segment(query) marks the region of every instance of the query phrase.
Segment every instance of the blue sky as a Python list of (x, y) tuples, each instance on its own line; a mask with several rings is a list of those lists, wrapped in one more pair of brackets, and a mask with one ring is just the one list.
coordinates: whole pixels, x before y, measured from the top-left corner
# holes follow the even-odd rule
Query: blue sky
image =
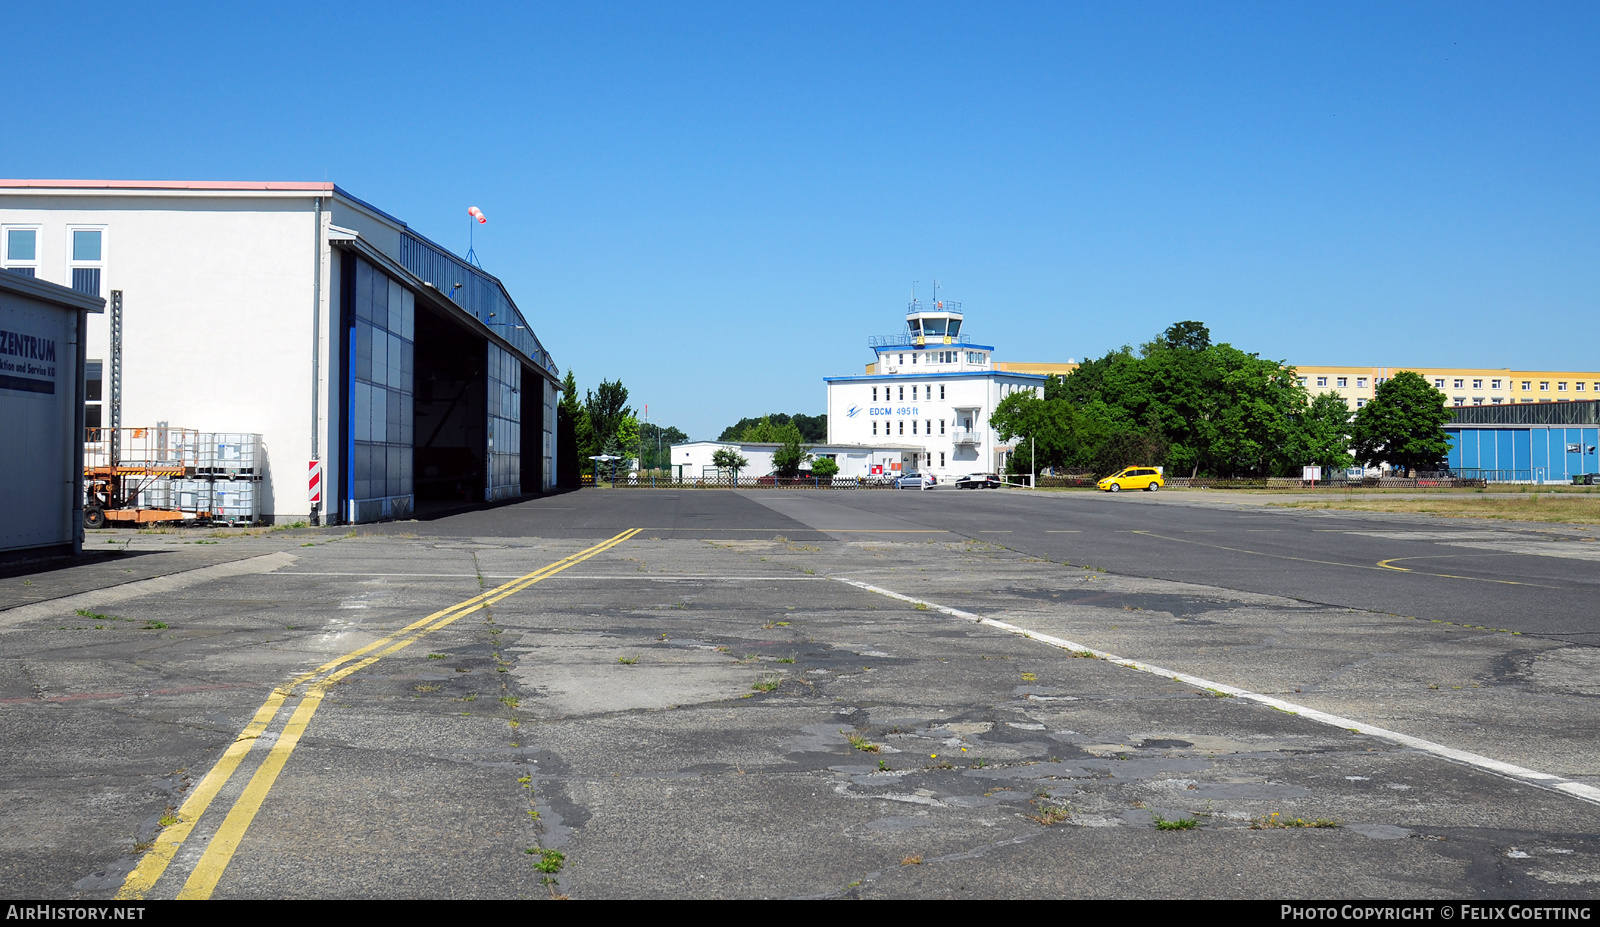
[(1450, 4), (457, 4), (89, 5), (67, 22), (46, 4), (9, 12), (12, 97), (0, 173), (12, 177), (333, 181), (463, 252), (470, 204), (489, 215), (475, 242), (486, 269), (501, 276), (560, 365), (573, 367), (583, 388), (619, 376), (655, 420), (706, 438), (745, 414), (823, 410), (823, 376), (861, 371), (867, 335), (898, 331), (913, 279), (965, 304), (968, 329), (1005, 360), (1062, 361), (1141, 342), (1177, 319), (1205, 320), (1216, 339), (1290, 363), (1600, 369), (1599, 8), (1592, 4)]

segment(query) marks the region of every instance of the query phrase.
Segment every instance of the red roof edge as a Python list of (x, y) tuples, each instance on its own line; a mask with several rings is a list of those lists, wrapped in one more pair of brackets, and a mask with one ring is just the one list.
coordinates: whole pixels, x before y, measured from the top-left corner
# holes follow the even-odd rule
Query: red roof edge
[(12, 188), (133, 189), (174, 189), (183, 190), (316, 191), (329, 194), (334, 193), (335, 185), (330, 182), (262, 182), (210, 181), (138, 181), (116, 180), (40, 180), (0, 179), (0, 188)]

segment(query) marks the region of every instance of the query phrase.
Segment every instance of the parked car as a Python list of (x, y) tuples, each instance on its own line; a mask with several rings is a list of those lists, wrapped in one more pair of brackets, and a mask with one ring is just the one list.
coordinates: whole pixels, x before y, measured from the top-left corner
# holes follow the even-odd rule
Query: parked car
[(994, 473), (973, 473), (960, 478), (954, 483), (957, 489), (997, 488), (1003, 484), (998, 475)]
[(934, 485), (935, 481), (931, 475), (925, 475), (918, 472), (906, 472), (896, 479), (896, 488), (903, 489), (921, 489)]
[(1148, 467), (1128, 467), (1121, 471), (1098, 481), (1096, 485), (1098, 489), (1111, 492), (1118, 492), (1124, 489), (1141, 489), (1149, 491), (1158, 491), (1164, 484), (1164, 479), (1160, 470)]

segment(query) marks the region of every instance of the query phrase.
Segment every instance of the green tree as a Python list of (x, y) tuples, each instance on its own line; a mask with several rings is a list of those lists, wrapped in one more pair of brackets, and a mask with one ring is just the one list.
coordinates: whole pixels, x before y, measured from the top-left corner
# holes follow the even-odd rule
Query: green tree
[(801, 441), (808, 443), (821, 443), (826, 440), (827, 418), (826, 414), (813, 416), (801, 414), (790, 415), (783, 413), (772, 413), (760, 418), (751, 417), (743, 418), (723, 430), (717, 440), (722, 441), (732, 441), (749, 440), (742, 437), (751, 427), (759, 425), (763, 421), (769, 421), (774, 426), (792, 424), (798, 429)]
[(586, 393), (585, 405), (592, 428), (593, 437), (592, 445), (603, 449), (611, 446), (618, 426), (624, 416), (632, 415), (632, 410), (627, 404), (628, 392), (619, 379), (614, 381), (602, 380), (597, 389)]
[(1287, 451), (1291, 463), (1320, 466), (1327, 470), (1342, 470), (1352, 464), (1351, 415), (1345, 400), (1336, 393), (1330, 391), (1317, 395), (1297, 416), (1296, 426)]
[(830, 480), (840, 472), (840, 467), (836, 460), (830, 457), (814, 457), (810, 468), (813, 475), (822, 480)]
[(749, 426), (735, 439), (744, 443), (757, 443), (800, 444), (804, 439), (797, 425), (790, 421), (781, 423), (775, 422), (768, 416)]
[(662, 468), (670, 466), (670, 449), (672, 445), (687, 442), (690, 436), (674, 426), (662, 426), (650, 423), (641, 423), (640, 428), (641, 447), (640, 452), (641, 463), (648, 468)]
[(1377, 386), (1372, 400), (1356, 411), (1352, 427), (1355, 456), (1368, 467), (1386, 463), (1409, 471), (1435, 469), (1447, 458), (1450, 444), (1443, 425), (1450, 421), (1452, 414), (1445, 405), (1445, 397), (1420, 375), (1411, 371), (1402, 371)]
[(557, 406), (556, 437), (556, 473), (558, 481), (562, 486), (573, 488), (581, 486), (581, 475), (588, 463), (587, 457), (592, 453), (592, 428), (588, 426), (586, 409), (578, 399), (574, 372), (569, 368), (562, 382), (562, 395)]
[(774, 474), (782, 478), (791, 479), (797, 476), (803, 464), (811, 459), (810, 448), (801, 444), (798, 429), (791, 424), (785, 427), (789, 432), (785, 438), (781, 447), (774, 451), (773, 460)]
[(631, 414), (625, 414), (619, 419), (615, 434), (615, 443), (620, 450), (620, 456), (627, 458), (637, 457), (639, 453), (640, 435), (640, 425), (637, 419)]
[(737, 479), (739, 471), (748, 466), (750, 461), (733, 448), (723, 447), (713, 452), (712, 462), (715, 467), (732, 471)]

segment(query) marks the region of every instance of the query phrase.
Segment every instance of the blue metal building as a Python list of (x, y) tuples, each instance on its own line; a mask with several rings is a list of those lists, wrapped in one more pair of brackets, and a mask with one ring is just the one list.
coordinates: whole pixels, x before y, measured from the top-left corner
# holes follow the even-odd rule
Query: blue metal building
[(1490, 481), (1549, 482), (1570, 483), (1572, 475), (1600, 473), (1600, 401), (1582, 401), (1466, 407), (1453, 409), (1454, 419), (1444, 427), (1452, 442), (1448, 461), (1451, 470), (1461, 473), (1480, 471)]

